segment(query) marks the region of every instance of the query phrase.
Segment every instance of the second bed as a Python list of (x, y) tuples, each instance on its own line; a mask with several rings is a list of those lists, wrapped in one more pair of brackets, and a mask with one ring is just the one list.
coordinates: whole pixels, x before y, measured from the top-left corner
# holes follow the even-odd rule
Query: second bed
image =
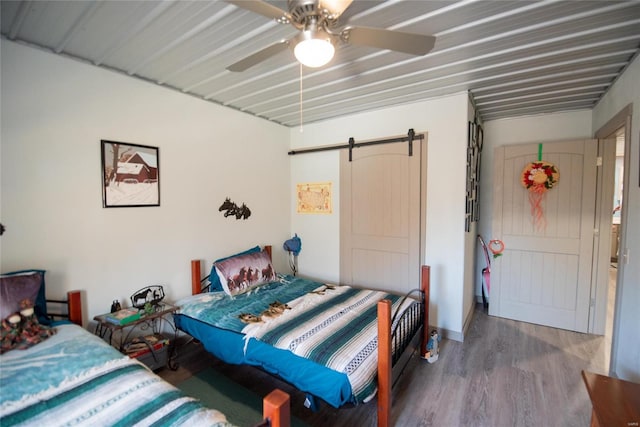
[[(180, 310), (175, 316), (176, 325), (182, 330), (202, 342), (206, 350), (226, 363), (256, 366), (285, 380), (306, 394), (309, 406), (315, 406), (317, 397), (337, 408), (346, 404), (356, 404), (370, 401), (379, 389), (386, 392), (387, 385), (378, 385), (378, 377), (386, 377), (387, 373), (380, 373), (379, 363), (391, 366), (416, 337), (423, 340), (420, 349), (424, 353), (424, 336), (428, 319), (428, 267), (423, 267), (422, 291), (413, 296), (402, 296), (374, 290), (327, 284), (288, 275), (275, 275), (253, 287), (247, 277), (247, 270), (255, 272), (252, 277), (260, 280), (259, 272), (273, 273), (269, 254), (263, 251), (258, 255), (248, 256), (239, 254), (236, 265), (245, 265), (243, 274), (227, 274), (228, 285), (233, 286), (234, 282), (243, 287), (242, 292), (229, 294), (227, 289), (197, 294), (200, 284), (200, 261), (192, 261), (193, 290), (196, 294), (179, 301)], [(386, 326), (377, 324), (380, 309), (393, 314), (393, 321)], [(380, 360), (378, 355), (383, 344), (387, 345), (393, 360)], [(379, 334), (380, 328), (393, 330), (393, 340), (388, 332)], [(218, 273), (224, 281), (224, 273)]]

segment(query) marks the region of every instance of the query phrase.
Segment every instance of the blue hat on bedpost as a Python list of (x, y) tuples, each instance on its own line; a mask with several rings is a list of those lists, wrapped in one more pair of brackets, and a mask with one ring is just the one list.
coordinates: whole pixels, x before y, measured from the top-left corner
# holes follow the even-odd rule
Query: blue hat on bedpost
[(286, 251), (291, 252), (294, 256), (298, 256), (301, 250), (301, 239), (297, 236), (297, 232), (292, 238), (285, 241), (283, 245), (283, 247)]

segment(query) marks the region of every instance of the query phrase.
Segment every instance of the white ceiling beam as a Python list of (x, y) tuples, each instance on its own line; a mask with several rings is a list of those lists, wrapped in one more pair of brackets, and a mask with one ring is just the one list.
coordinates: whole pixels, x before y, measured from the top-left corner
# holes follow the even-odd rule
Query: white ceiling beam
[(169, 8), (175, 3), (171, 0), (162, 0), (148, 13), (133, 26), (125, 31), (121, 31), (116, 41), (106, 48), (100, 57), (94, 61), (94, 65), (100, 65), (112, 56), (116, 52), (126, 45), (133, 38), (141, 32), (151, 24)]
[(604, 93), (609, 85), (610, 84), (605, 83), (601, 84), (587, 85), (579, 86), (575, 86), (568, 88), (551, 90), (549, 91), (537, 91), (527, 90), (528, 93), (517, 96), (507, 96), (485, 101), (478, 101), (474, 95), (475, 106), (488, 107), (492, 105), (519, 101), (545, 99), (555, 96), (557, 94), (564, 94), (568, 96), (573, 94), (594, 93)]
[[(590, 99), (579, 100), (575, 100), (545, 103), (534, 106), (511, 108), (504, 109), (503, 111), (507, 111), (511, 114), (518, 114), (526, 111), (547, 110), (562, 110), (569, 106), (577, 106), (581, 107), (592, 106), (597, 102), (599, 98), (588, 98)], [(496, 114), (501, 111), (495, 111), (493, 112), (487, 112), (488, 115), (492, 114)], [(484, 116), (483, 112), (481, 109), (483, 116)]]
[(193, 28), (163, 47), (148, 55), (144, 58), (136, 65), (126, 72), (130, 75), (135, 74), (144, 66), (171, 50), (195, 36), (209, 27), (214, 25), (231, 13), (237, 7), (230, 5), (228, 5), (213, 16), (209, 17)]
[[(439, 49), (432, 54), (439, 55), (454, 50), (476, 46), (476, 45), (502, 39), (511, 38), (517, 35), (537, 30), (541, 30), (554, 25), (565, 24), (575, 20), (598, 15), (599, 14), (633, 6), (632, 2), (617, 2), (608, 6), (557, 18), (531, 25), (521, 27), (515, 30), (504, 32), (476, 40), (449, 48)], [(550, 3), (556, 3), (557, 1), (543, 2), (535, 3), (522, 9), (518, 9), (505, 13), (511, 16), (523, 10), (530, 10), (532, 7), (546, 5)], [(572, 37), (572, 33), (561, 37), (547, 39), (537, 43), (542, 44), (549, 44), (556, 41)], [(449, 33), (459, 31), (460, 26), (446, 31)], [(461, 26), (462, 30), (466, 30), (467, 26)], [(595, 32), (603, 31), (596, 27)], [(631, 24), (638, 23), (635, 19)], [(628, 22), (620, 25), (630, 25)], [(491, 16), (490, 20), (495, 20)], [(440, 32), (436, 37), (442, 34)], [(589, 30), (583, 32), (589, 32)]]
[[(555, 91), (564, 88), (569, 88), (574, 87), (572, 79), (568, 82), (562, 81), (536, 85), (529, 85), (525, 88), (521, 88), (509, 89), (501, 91), (490, 91), (485, 95), (481, 95), (482, 91), (488, 91), (482, 87), (478, 87), (473, 89), (474, 102), (487, 98), (496, 98), (501, 99), (501, 97), (524, 92), (534, 92), (543, 91), (547, 89), (552, 89)], [(602, 77), (598, 76), (581, 79), (578, 83), (582, 83), (608, 87), (610, 84), (611, 74), (607, 74)]]
[[(395, 26), (389, 27), (389, 29), (398, 29), (414, 23), (446, 13), (460, 8), (466, 5), (479, 1), (480, 0), (464, 0), (438, 9), (429, 13), (413, 18)], [(351, 19), (356, 19), (361, 18), (392, 6), (403, 0), (396, 0), (392, 1), (387, 1), (352, 16)], [(210, 99), (236, 87), (240, 87), (245, 85), (246, 79), (243, 82), (229, 86), (227, 85), (219, 90), (203, 95), (204, 99)], [(219, 73), (187, 87), (189, 91), (196, 87), (211, 82), (225, 73)], [(348, 64), (339, 64), (339, 65), (316, 70), (310, 73), (317, 74), (330, 73)], [(390, 53), (387, 51), (379, 51), (361, 58), (358, 60), (362, 61)], [(278, 70), (299, 66), (297, 62), (293, 62), (289, 65)], [(252, 81), (260, 79), (262, 75), (257, 75)], [(291, 82), (284, 82), (283, 85), (287, 85)], [(272, 73), (265, 73), (266, 76)], [(229, 101), (223, 104), (228, 105)]]
[[(576, 65), (587, 61), (582, 59), (576, 59), (578, 60), (566, 61), (535, 67), (529, 67), (515, 71), (505, 72), (498, 74), (492, 74), (488, 77), (476, 79), (471, 81), (477, 82), (485, 80), (501, 80), (511, 82), (520, 75), (527, 74), (534, 72), (545, 72), (556, 67), (566, 65)], [(494, 69), (502, 65), (498, 64), (481, 68), (466, 70), (462, 72), (450, 74), (446, 74), (438, 77), (418, 81), (407, 85), (403, 85), (402, 88), (422, 86), (428, 83), (433, 83), (461, 76), (478, 74), (481, 71), (486, 71)], [(325, 91), (323, 95), (311, 98), (306, 102), (315, 102), (331, 98), (337, 99), (341, 96), (357, 90), (361, 91), (363, 87), (374, 87), (382, 84), (377, 82), (370, 83), (346, 90), (339, 93), (329, 91)], [(244, 107), (253, 111), (257, 114), (272, 116), (270, 114), (287, 107), (281, 107), (264, 110), (256, 109), (253, 105)], [(381, 90), (371, 91), (377, 94), (389, 91), (396, 91), (400, 89), (397, 87)], [(608, 68), (617, 68), (623, 66), (625, 63), (616, 63), (602, 66)], [(597, 69), (600, 70), (600, 67), (589, 67), (580, 70), (580, 72)], [(561, 75), (562, 73), (549, 74), (545, 73), (543, 78), (549, 78), (554, 75)], [(271, 101), (266, 101), (258, 104), (263, 104)], [(568, 73), (572, 73), (576, 71), (568, 71)]]
[(31, 0), (27, 0), (20, 3), (16, 16), (11, 24), (11, 26), (8, 35), (8, 39), (14, 40), (18, 34), (31, 7)]
[[(397, 79), (418, 76), (427, 76), (437, 70), (444, 70), (457, 65), (468, 64), (470, 69), (474, 72), (479, 70), (472, 67), (473, 62), (498, 56), (511, 54), (520, 51), (527, 51), (537, 47), (543, 46), (550, 43), (547, 41), (538, 41), (474, 57), (468, 57), (459, 61), (449, 62), (433, 67), (389, 79), (380, 80), (366, 85), (361, 85), (350, 90), (358, 90), (363, 87), (371, 87), (377, 85), (383, 85), (393, 80)], [(536, 55), (530, 57), (512, 61), (510, 63), (515, 64), (519, 62), (524, 62), (534, 59), (540, 59), (556, 55), (561, 54), (588, 49), (599, 46), (609, 44), (609, 40), (604, 42), (594, 43), (590, 45), (582, 45), (557, 51)], [(579, 40), (587, 36), (611, 29), (621, 27), (616, 25), (610, 25), (610, 26), (594, 28), (580, 32), (570, 34), (554, 39), (554, 41), (575, 39)], [(383, 70), (406, 66), (407, 63), (421, 60), (423, 58), (413, 58), (389, 65), (384, 67), (380, 67), (361, 73), (360, 77), (381, 72)], [(308, 91), (318, 89), (329, 90), (332, 85), (351, 79), (351, 75), (342, 79), (337, 79), (331, 82), (309, 88)], [(225, 103), (232, 105), (242, 100), (276, 88), (275, 86), (271, 86), (260, 91), (256, 91)], [(503, 66), (503, 61), (490, 66), (482, 67), (486, 70)], [(635, 25), (640, 24), (640, 20), (636, 20), (624, 24)], [(253, 109), (264, 103), (264, 101), (247, 107)], [(284, 86), (292, 84), (292, 81), (286, 81), (277, 86)], [(293, 95), (289, 94), (279, 96), (282, 98)], [(270, 102), (277, 98), (270, 98)]]
[(65, 34), (60, 42), (54, 47), (54, 52), (61, 53), (76, 34), (84, 27), (87, 22), (95, 13), (102, 5), (102, 1), (97, 1), (85, 2), (86, 7), (82, 13), (75, 21)]
[[(233, 41), (225, 44), (194, 60), (165, 75), (159, 83), (162, 84), (180, 74), (217, 56), (222, 53), (228, 51), (248, 40), (276, 26), (281, 25), (273, 21), (269, 21), (269, 22), (258, 27), (253, 30), (248, 32), (237, 38)], [(207, 82), (202, 81), (191, 85), (184, 91), (189, 91), (198, 86)], [(219, 74), (226, 74), (230, 72), (225, 70), (225, 72)]]
[(491, 106), (483, 105), (478, 107), (484, 112), (497, 111), (522, 107), (529, 107), (544, 104), (551, 104), (555, 102), (592, 101), (599, 99), (604, 91), (591, 91), (580, 93), (559, 95), (546, 97), (544, 100), (537, 100), (505, 101), (499, 104)]
[[(426, 78), (410, 85), (404, 85), (391, 90), (399, 90), (405, 87), (420, 85), (431, 84), (448, 79), (452, 77), (463, 77), (469, 75), (476, 74), (482, 69), (478, 68), (472, 68), (463, 72), (452, 74), (448, 74), (432, 79)], [(368, 85), (362, 85), (357, 88), (353, 88), (341, 91), (337, 91), (327, 88), (321, 91), (322, 95), (308, 98), (307, 102), (318, 102), (330, 99), (337, 99), (345, 94), (360, 90)], [(270, 98), (270, 100), (251, 105), (245, 106), (244, 109), (258, 111), (264, 115), (270, 114), (276, 111), (286, 108), (286, 106), (282, 106), (266, 110), (259, 110), (254, 106), (269, 103), (278, 98)], [(291, 100), (288, 106), (297, 102), (296, 93), (280, 96), (279, 99), (284, 99), (288, 96)], [(528, 73), (535, 69), (529, 68), (510, 73), (509, 80), (512, 81), (511, 76), (519, 74)], [(549, 64), (542, 67), (538, 67), (538, 71), (547, 70), (559, 65), (557, 64)], [(307, 96), (311, 93), (319, 91), (317, 87), (307, 89)], [(577, 60), (572, 61), (565, 61), (564, 65), (575, 64)], [(502, 74), (497, 77), (506, 79), (507, 74)], [(494, 67), (487, 67), (488, 71)], [(330, 86), (329, 82), (323, 86)], [(380, 89), (374, 92), (379, 93)], [(494, 77), (489, 77), (490, 81)], [(375, 86), (375, 82), (370, 84)], [(614, 67), (621, 65), (617, 64)]]
[[(410, 95), (416, 95), (425, 98), (431, 97), (433, 92), (446, 90), (447, 92), (452, 93), (470, 89), (476, 83), (488, 80), (502, 80), (502, 76), (491, 76), (467, 81), (425, 89), (421, 89), (418, 87), (422, 82), (406, 85), (401, 88), (391, 88), (361, 95), (338, 99), (330, 96), (323, 99), (321, 104), (317, 104), (317, 99), (305, 101), (305, 111), (311, 111), (328, 106), (338, 106), (342, 103), (352, 102), (355, 100), (363, 100), (369, 97), (382, 95), (386, 96), (387, 101), (391, 102), (395, 98), (403, 98), (408, 95), (397, 94), (400, 89), (414, 88)], [(598, 72), (610, 68), (618, 68), (619, 64), (611, 66), (590, 67), (579, 71), (568, 71), (547, 75), (538, 76), (520, 80), (518, 84), (537, 82), (554, 77), (559, 78), (579, 78), (580, 73)], [(270, 112), (255, 111), (254, 113), (270, 117), (277, 120), (291, 115), (293, 113), (273, 114)], [(292, 103), (289, 108), (292, 109), (297, 106)]]
[[(432, 67), (427, 70), (403, 75), (405, 77), (451, 67), (455, 65), (525, 50), (543, 46), (553, 42), (581, 38), (593, 34), (626, 25), (637, 25), (640, 21), (636, 20), (629, 22), (595, 28), (559, 37), (549, 40), (540, 41), (490, 53), (482, 56), (464, 59), (456, 62), (443, 64), (438, 67)], [(447, 52), (463, 49), (499, 39), (511, 37), (517, 34), (554, 25), (589, 16), (630, 6), (623, 4), (614, 4), (605, 7), (551, 20), (535, 25), (523, 27), (510, 32), (488, 37), (446, 49), (433, 51), (427, 55), (432, 58)], [(535, 2), (523, 7), (477, 21), (472, 24), (467, 24), (436, 34), (437, 36), (466, 30), (478, 22), (485, 23), (518, 15), (550, 4), (557, 3), (556, 1)], [(276, 85), (271, 85), (262, 90), (257, 91), (229, 100), (223, 101), (223, 105), (236, 105), (236, 103), (264, 92), (291, 85), (293, 81), (289, 80)], [(410, 59), (360, 73), (360, 77), (395, 68), (403, 67), (409, 63), (421, 60), (425, 57), (415, 57)], [(226, 86), (205, 95), (204, 99), (212, 99), (231, 89), (231, 86)], [(312, 87), (313, 90), (321, 88), (327, 89), (331, 86), (351, 78), (347, 77), (343, 79), (337, 79), (332, 82)], [(358, 59), (352, 62), (363, 62), (374, 57), (388, 53), (388, 51), (381, 51)], [(425, 19), (436, 12), (441, 12), (441, 8), (431, 14), (427, 14), (414, 18), (417, 22)], [(452, 4), (449, 8), (455, 8), (472, 2), (467, 1)], [(336, 71), (339, 66), (325, 69), (320, 71), (328, 73)], [(364, 12), (369, 13), (379, 8), (387, 7), (386, 2), (376, 8), (372, 8)], [(244, 107), (248, 109), (254, 109), (263, 103), (259, 103)], [(403, 28), (404, 23), (389, 28), (392, 29)], [(206, 79), (207, 83), (215, 80), (216, 76)], [(388, 83), (391, 79), (387, 79), (380, 82), (380, 84)], [(292, 95), (280, 95), (281, 98)], [(271, 98), (268, 102), (272, 102), (275, 98)], [(238, 87), (240, 83), (232, 87)]]

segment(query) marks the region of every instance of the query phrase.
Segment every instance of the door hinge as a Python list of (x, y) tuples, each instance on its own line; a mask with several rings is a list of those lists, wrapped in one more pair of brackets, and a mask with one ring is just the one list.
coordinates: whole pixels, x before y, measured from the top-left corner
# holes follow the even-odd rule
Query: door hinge
[(594, 236), (597, 237), (599, 236), (599, 230), (598, 228), (594, 228)]
[(590, 307), (595, 307), (596, 303), (596, 302), (595, 298), (591, 298), (590, 303)]
[(599, 155), (596, 159), (596, 166), (602, 166), (603, 164), (603, 158), (600, 156)]

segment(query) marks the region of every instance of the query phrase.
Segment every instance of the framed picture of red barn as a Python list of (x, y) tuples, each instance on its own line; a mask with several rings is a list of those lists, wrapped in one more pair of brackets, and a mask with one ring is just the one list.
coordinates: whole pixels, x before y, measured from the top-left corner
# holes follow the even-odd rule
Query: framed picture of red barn
[(107, 140), (101, 140), (103, 207), (127, 207), (160, 206), (159, 154), (159, 149), (155, 147)]

